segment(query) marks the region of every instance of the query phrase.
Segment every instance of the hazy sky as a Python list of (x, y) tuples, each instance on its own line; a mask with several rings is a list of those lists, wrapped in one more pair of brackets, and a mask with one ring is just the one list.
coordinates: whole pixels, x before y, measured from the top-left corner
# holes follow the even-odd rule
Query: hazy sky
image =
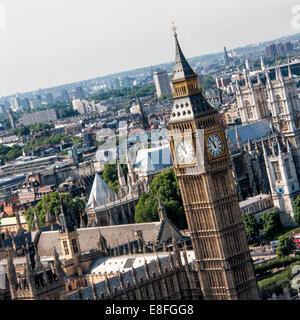
[[(170, 61), (174, 59), (174, 41), (171, 30), (171, 21), (175, 21), (183, 51), (188, 58), (208, 53), (220, 52), (225, 45), (229, 50), (241, 45), (268, 40), (300, 31), (291, 25), (293, 17), (292, 8), (296, 5), (300, 5), (300, 0), (166, 0), (0, 0), (0, 37), (1, 41), (0, 58), (0, 96), (63, 84)], [(3, 7), (6, 13), (6, 19), (3, 18)]]

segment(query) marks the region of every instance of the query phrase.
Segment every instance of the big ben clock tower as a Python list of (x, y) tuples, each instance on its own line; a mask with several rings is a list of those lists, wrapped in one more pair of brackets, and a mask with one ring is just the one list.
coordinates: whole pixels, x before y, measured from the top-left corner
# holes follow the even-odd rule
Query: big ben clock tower
[(224, 131), (220, 123), (217, 111), (210, 106), (202, 94), (197, 75), (192, 69), (182, 53), (174, 26), (176, 54), (174, 74), (172, 79), (174, 102), (169, 122), (170, 147), (175, 171), (179, 184), (197, 263), (201, 288), (205, 299), (210, 300), (254, 300), (259, 299), (258, 289), (251, 257), (249, 251), (234, 183), (232, 175), (231, 162)]

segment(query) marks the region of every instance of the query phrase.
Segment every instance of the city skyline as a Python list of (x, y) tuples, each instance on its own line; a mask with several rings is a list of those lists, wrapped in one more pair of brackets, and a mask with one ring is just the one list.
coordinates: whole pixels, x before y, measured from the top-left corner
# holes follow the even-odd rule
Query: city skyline
[[(186, 51), (186, 57), (192, 57), (221, 51), (225, 45), (229, 50), (240, 46), (264, 41), (298, 32), (292, 25), (292, 21), (295, 16), (291, 9), (297, 5), (297, 1), (266, 1), (255, 6), (249, 1), (239, 2), (231, 0), (224, 3), (216, 0), (204, 4), (191, 1), (191, 6), (187, 6), (179, 1), (149, 2), (133, 0), (130, 6), (120, 1), (109, 3), (100, 3), (90, 0), (88, 8), (85, 2), (78, 0), (71, 2), (67, 0), (59, 3), (59, 7), (54, 1), (44, 0), (42, 6), (37, 0), (27, 0), (26, 4), (19, 0), (9, 1), (3, 0), (0, 5), (6, 9), (6, 25), (0, 32), (4, 50), (0, 53), (2, 76), (0, 82), (0, 97), (28, 91), (70, 83), (172, 61), (174, 55), (169, 49), (172, 44), (171, 24), (174, 20)], [(201, 42), (192, 40), (201, 36)], [(272, 12), (266, 9), (272, 4)]]

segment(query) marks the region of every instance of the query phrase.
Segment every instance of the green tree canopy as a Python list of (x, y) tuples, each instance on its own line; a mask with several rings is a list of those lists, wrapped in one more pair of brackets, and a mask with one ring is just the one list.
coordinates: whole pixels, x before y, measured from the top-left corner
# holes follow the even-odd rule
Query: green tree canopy
[(275, 211), (266, 212), (261, 216), (263, 227), (263, 234), (267, 237), (269, 238), (281, 233), (283, 229), (283, 227), (281, 223), (279, 211), (277, 210), (273, 210)]
[(109, 99), (109, 98), (122, 97), (129, 99), (133, 99), (139, 97), (147, 96), (150, 95), (154, 95), (156, 91), (155, 86), (154, 84), (147, 84), (143, 86), (141, 86), (127, 87), (119, 89), (113, 89), (108, 91), (95, 94), (91, 95), (88, 99), (88, 100), (92, 100), (99, 101)]
[[(135, 217), (135, 221), (144, 222), (150, 222), (149, 219), (153, 219), (150, 221), (157, 221), (158, 219), (157, 196), (160, 195), (162, 202), (165, 207), (168, 217), (178, 228), (183, 229), (187, 227), (180, 191), (175, 174), (173, 169), (169, 169), (155, 176), (150, 185), (150, 194), (146, 196), (141, 197), (136, 208)], [(142, 220), (144, 216), (146, 220)]]
[(136, 207), (135, 214), (135, 222), (137, 223), (150, 222), (157, 221), (159, 220), (157, 207), (158, 203), (157, 198), (150, 194), (143, 193), (140, 198)]
[(202, 87), (201, 85), (203, 92), (204, 92), (209, 89), (215, 85), (216, 85), (216, 83), (211, 73), (209, 73), (204, 76), (204, 79)]
[(52, 134), (52, 135), (47, 137), (43, 137), (39, 139), (33, 140), (31, 140), (25, 144), (24, 149), (25, 151), (29, 151), (34, 149), (39, 146), (44, 145), (50, 145), (50, 146), (54, 145), (61, 144), (64, 142), (68, 142), (72, 140), (74, 138), (63, 133), (60, 134)]
[(16, 145), (14, 145), (11, 147), (6, 146), (2, 144), (0, 144), (0, 163), (5, 163), (5, 162), (14, 160), (22, 155), (22, 149), (20, 146)]
[[(117, 193), (119, 188), (119, 183), (118, 176), (117, 165), (115, 164), (105, 164), (104, 167), (102, 175), (103, 180), (104, 180), (115, 193)], [(127, 165), (125, 164), (121, 164), (121, 167), (126, 179), (128, 171)]]
[(300, 196), (298, 196), (293, 202), (292, 204), (294, 216), (293, 219), (295, 223), (300, 224)]
[(295, 243), (291, 237), (283, 237), (279, 239), (279, 244), (276, 250), (276, 253), (279, 258), (287, 256), (291, 254), (295, 249)]
[(54, 126), (53, 124), (43, 123), (38, 123), (33, 125), (27, 126), (23, 126), (15, 128), (10, 130), (10, 134), (16, 135), (20, 137), (21, 136), (26, 136), (41, 130), (46, 130), (54, 128)]
[(72, 199), (69, 193), (62, 193), (54, 192), (48, 194), (44, 196), (42, 200), (37, 203), (35, 207), (26, 210), (26, 221), (30, 230), (31, 230), (33, 220), (34, 216), (34, 210), (36, 210), (37, 215), (39, 219), (41, 227), (45, 226), (45, 219), (47, 207), (50, 214), (55, 217), (55, 213), (60, 214), (60, 210), (61, 200), (66, 204), (74, 215), (76, 219), (78, 227), (80, 224), (80, 217), (82, 216), (83, 221), (86, 223), (87, 221), (87, 216), (85, 212), (85, 205), (86, 207), (85, 201), (78, 197)]
[(248, 213), (242, 214), (242, 217), (245, 229), (246, 236), (248, 241), (252, 241), (257, 242), (257, 241), (259, 234), (260, 225), (254, 213), (250, 212)]

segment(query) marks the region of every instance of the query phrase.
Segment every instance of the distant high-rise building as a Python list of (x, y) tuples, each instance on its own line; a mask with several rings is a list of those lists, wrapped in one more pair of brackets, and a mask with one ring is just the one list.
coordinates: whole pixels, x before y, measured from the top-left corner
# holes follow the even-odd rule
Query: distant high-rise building
[(92, 133), (84, 132), (83, 135), (83, 144), (88, 148), (90, 148), (92, 145), (93, 137)]
[(251, 62), (247, 59), (246, 58), (245, 65), (247, 70), (252, 71), (252, 66)]
[(126, 76), (120, 79), (120, 86), (124, 88), (127, 87), (131, 87), (133, 84), (134, 79), (127, 76)]
[(42, 100), (39, 98), (33, 98), (32, 100), (31, 98), (30, 104), (30, 108), (33, 110), (40, 108), (42, 104)]
[(230, 60), (227, 52), (226, 47), (224, 47), (224, 61), (226, 65), (229, 65), (230, 64)]
[(162, 95), (171, 94), (172, 92), (171, 86), (170, 83), (170, 79), (166, 71), (162, 70), (157, 70), (154, 74), (154, 81), (156, 89), (156, 93), (157, 97), (161, 97)]
[(80, 99), (75, 99), (73, 100), (72, 101), (73, 109), (76, 110), (81, 114), (85, 114), (87, 113), (87, 109), (85, 101), (81, 101)]
[(62, 92), (61, 90), (61, 101), (63, 101), (64, 102), (69, 100), (69, 95), (67, 90), (63, 90)]
[(274, 57), (278, 54), (277, 49), (276, 43), (275, 45), (274, 43), (269, 45), (266, 48), (266, 53), (268, 57)]
[(20, 103), (23, 108), (28, 109), (30, 108), (30, 103), (28, 98), (23, 98), (25, 99), (22, 99)]
[(113, 87), (111, 80), (112, 79), (108, 79), (105, 81), (106, 87), (107, 90), (111, 90)]
[(83, 87), (77, 87), (75, 91), (75, 98), (78, 99), (83, 100), (85, 98), (85, 94), (82, 88)]
[(52, 93), (47, 93), (46, 96), (46, 103), (49, 105), (53, 105), (53, 98)]
[(12, 128), (16, 128), (15, 122), (11, 108), (8, 110), (8, 112), (10, 123)]
[(284, 55), (285, 53), (285, 49), (283, 44), (282, 43), (278, 43), (276, 46), (277, 52), (279, 55)]
[(20, 109), (20, 99), (16, 97), (17, 98), (11, 98), (10, 100), (10, 104), (11, 110), (12, 108), (15, 112), (16, 111)]
[(112, 84), (114, 89), (120, 89), (120, 80), (117, 78), (113, 78), (112, 80)]
[(293, 46), (291, 42), (289, 41), (284, 43), (283, 42), (284, 49), (286, 53), (294, 51), (293, 50)]

